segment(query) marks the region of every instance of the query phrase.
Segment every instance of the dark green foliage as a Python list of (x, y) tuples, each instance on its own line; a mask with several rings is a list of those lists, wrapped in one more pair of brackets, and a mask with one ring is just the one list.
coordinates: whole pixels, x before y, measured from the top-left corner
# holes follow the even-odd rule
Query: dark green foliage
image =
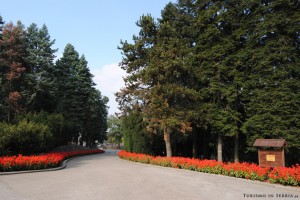
[(17, 154), (27, 154), (39, 152), (46, 150), (48, 146), (52, 136), (49, 128), (47, 125), (30, 121), (24, 119), (15, 124), (9, 124), (5, 122), (0, 122), (0, 143), (1, 147), (6, 153)]
[(124, 149), (130, 152), (141, 153), (149, 154), (153, 154), (153, 150), (152, 150), (150, 141), (150, 136), (146, 132), (144, 123), (142, 117), (139, 112), (133, 111), (128, 114), (128, 115), (124, 116), (121, 118), (122, 122), (122, 128), (124, 145)]
[(27, 29), (26, 36), (26, 58), (27, 72), (25, 75), (25, 79), (26, 89), (22, 92), (25, 97), (26, 95), (26, 106), (28, 110), (35, 111), (40, 112), (38, 111), (44, 110), (48, 112), (54, 112), (53, 80), (53, 76), (52, 72), (54, 55), (54, 53), (58, 50), (52, 49), (52, 45), (54, 44), (55, 40), (51, 40), (46, 25), (44, 25), (39, 29), (36, 24), (32, 23)]
[(14, 121), (15, 124), (20, 123), (20, 121), (24, 120), (28, 122), (32, 122), (38, 124), (43, 124), (49, 127), (51, 134), (52, 137), (47, 139), (47, 146), (45, 146), (45, 148), (49, 148), (58, 146), (66, 143), (64, 134), (63, 129), (64, 126), (63, 121), (63, 116), (60, 114), (50, 114), (46, 112), (42, 111), (38, 113), (30, 113), (23, 115), (19, 115)]
[[(252, 152), (257, 149), (251, 147), (256, 138), (285, 138), (289, 144), (287, 148), (289, 163), (299, 162), (299, 124), (300, 120), (299, 109), (300, 102), (299, 89), (300, 84), (299, 69), (299, 32), (300, 28), (299, 19), (299, 2), (293, 1), (272, 0), (268, 1), (228, 1), (178, 0), (177, 3), (169, 3), (162, 11), (162, 18), (157, 21), (149, 16), (142, 16), (137, 24), (140, 28), (139, 36), (134, 36), (132, 45), (122, 41), (120, 49), (124, 55), (121, 67), (126, 70), (129, 75), (126, 79), (127, 87), (117, 94), (124, 115), (137, 104), (141, 107), (144, 119), (151, 119), (145, 126), (164, 128), (154, 124), (173, 124), (172, 132), (174, 137), (181, 138), (176, 134), (176, 121), (184, 119), (191, 123), (195, 129), (193, 139), (197, 141), (193, 145), (201, 144), (207, 146), (205, 151), (217, 146), (217, 136), (224, 140), (225, 149), (223, 153), (224, 159), (238, 161), (239, 152), (243, 160), (247, 159), (254, 160)], [(177, 145), (184, 144), (180, 141)]]
[[(78, 119), (72, 117), (78, 113), (73, 109), (76, 109), (74, 104), (76, 103), (74, 97), (75, 99), (76, 83), (77, 79), (76, 78), (76, 68), (79, 64), (79, 54), (71, 44), (67, 44), (65, 48), (63, 53), (63, 57), (56, 61), (55, 69), (54, 74), (55, 90), (56, 88), (55, 94), (57, 105), (56, 112), (62, 113), (66, 121), (67, 120), (70, 125), (78, 123)], [(71, 119), (77, 121), (69, 121)]]
[(91, 74), (87, 65), (87, 61), (86, 61), (84, 56), (83, 55), (79, 58), (79, 62), (75, 69), (76, 82), (72, 84), (76, 84), (75, 87), (74, 95), (73, 99), (74, 112), (78, 114), (75, 117), (79, 120), (76, 122), (79, 127), (79, 131), (84, 135), (84, 133), (86, 129), (86, 125), (88, 118), (88, 112), (89, 106), (88, 102), (92, 92), (93, 92), (93, 86), (95, 85), (93, 81), (92, 80), (92, 74)]
[(54, 54), (57, 50), (52, 49), (52, 45), (55, 43), (55, 39), (51, 41), (48, 31), (48, 30), (46, 25), (44, 25), (39, 29), (36, 24), (32, 23), (27, 29), (26, 35), (27, 43), (27, 50), (28, 54), (26, 58), (27, 63), (30, 67), (29, 71), (33, 73), (34, 74), (38, 74), (44, 71), (53, 65)]
[(114, 115), (109, 115), (111, 116), (108, 116), (107, 124), (108, 128), (107, 139), (109, 143), (116, 145), (120, 148), (120, 144), (122, 143), (123, 134), (121, 128), (121, 119)]
[[(189, 77), (191, 70), (189, 51), (191, 40), (187, 39), (182, 39), (181, 29), (176, 29), (182, 26), (176, 24), (182, 20), (178, 10), (174, 5), (169, 3), (163, 13), (166, 19), (159, 20), (159, 26), (151, 16), (143, 16), (136, 24), (142, 28), (138, 37), (134, 37), (134, 44), (123, 43), (120, 48), (125, 56), (122, 63), (122, 67), (132, 74), (124, 81), (130, 86), (119, 93), (119, 99), (126, 98), (130, 99), (124, 102), (133, 104), (137, 101), (144, 102), (139, 105), (144, 119), (148, 122), (147, 127), (148, 131), (154, 133), (159, 130), (163, 132), (166, 145), (166, 151), (168, 156), (172, 156), (171, 139), (171, 131), (186, 132), (191, 130), (189, 119), (192, 111), (192, 106), (197, 100), (197, 92), (192, 88), (186, 78)], [(122, 105), (125, 110), (132, 105)]]
[[(300, 103), (299, 88), (300, 84), (299, 69), (299, 30), (300, 26), (297, 17), (299, 18), (299, 4), (295, 1), (271, 1), (252, 9), (250, 15), (253, 23), (252, 30), (255, 34), (250, 35), (246, 50), (249, 55), (245, 61), (245, 65), (248, 68), (252, 67), (251, 71), (249, 70), (245, 87), (245, 92), (247, 95), (246, 109), (247, 119), (243, 127), (244, 132), (248, 134), (248, 143), (251, 144), (257, 137), (270, 138), (286, 138), (289, 144), (288, 149), (296, 149), (300, 150), (300, 145), (298, 142), (300, 122), (299, 107)], [(263, 12), (264, 19), (259, 20), (254, 17)]]
[(78, 53), (72, 45), (68, 44), (65, 48), (62, 58), (57, 61), (54, 70), (55, 79), (54, 77), (56, 92), (55, 90), (56, 112), (61, 113), (64, 118), (64, 129), (66, 133), (66, 140), (77, 142), (77, 138), (81, 136), (81, 143), (82, 145), (84, 140), (90, 147), (94, 145), (95, 140), (102, 142), (105, 138), (105, 134), (107, 127), (107, 106), (106, 106), (108, 99), (104, 98), (101, 93), (93, 88), (94, 84), (92, 80), (92, 75), (89, 70), (84, 56), (79, 57)]
[(23, 25), (19, 22), (15, 25), (11, 23), (3, 25), (2, 19), (0, 16), (0, 121), (1, 125), (0, 138), (0, 142), (1, 154), (34, 153), (48, 150), (56, 146), (78, 141), (78, 137), (81, 136), (81, 140), (86, 142), (88, 146), (94, 146), (97, 139), (100, 143), (106, 139), (107, 121), (107, 105), (108, 99), (102, 96), (100, 92), (94, 88), (95, 85), (92, 80), (92, 75), (88, 69), (87, 62), (84, 56), (79, 57), (79, 54), (71, 44), (67, 44), (62, 58), (53, 63), (56, 50), (52, 48), (55, 40), (51, 40), (46, 25), (39, 28), (33, 23), (25, 30)]
[(83, 140), (87, 142), (88, 146), (94, 146), (96, 140), (100, 143), (107, 139), (106, 130), (107, 132), (107, 114), (108, 116), (107, 108), (108, 98), (104, 96), (102, 96), (100, 91), (95, 89), (93, 89), (90, 95), (87, 103), (88, 107), (88, 108), (86, 112), (86, 118), (85, 120), (86, 122), (84, 131), (82, 135)]
[(30, 113), (22, 115), (17, 116), (11, 124), (4, 122), (0, 124), (1, 128), (0, 135), (0, 145), (5, 153), (16, 154), (26, 154), (43, 152), (60, 145), (65, 143), (67, 141), (63, 141), (63, 119), (62, 115), (58, 114), (51, 114), (44, 112), (38, 113)]
[(79, 138), (80, 126), (80, 119), (78, 115), (84, 114), (82, 113), (78, 113), (76, 105), (77, 103), (76, 91), (77, 85), (76, 68), (79, 64), (79, 54), (71, 44), (67, 44), (64, 50), (62, 58), (56, 61), (56, 63), (53, 74), (54, 74), (55, 92), (54, 94), (56, 103), (56, 108), (55, 112), (63, 114), (64, 120), (64, 130), (66, 133), (66, 141), (75, 141), (75, 138)]

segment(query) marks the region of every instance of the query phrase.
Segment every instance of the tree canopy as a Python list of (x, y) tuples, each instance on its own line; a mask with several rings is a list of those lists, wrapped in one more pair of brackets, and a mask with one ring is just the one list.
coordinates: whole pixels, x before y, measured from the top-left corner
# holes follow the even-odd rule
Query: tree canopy
[(46, 150), (53, 147), (71, 142), (77, 143), (79, 138), (82, 145), (84, 141), (88, 146), (95, 146), (95, 141), (102, 142), (106, 139), (107, 121), (107, 106), (108, 98), (104, 96), (95, 87), (96, 84), (92, 81), (93, 76), (90, 72), (87, 61), (84, 56), (79, 54), (71, 44), (67, 44), (64, 50), (63, 56), (55, 61), (55, 53), (58, 49), (53, 49), (53, 45), (56, 41), (51, 39), (46, 24), (39, 28), (34, 22), (27, 29), (19, 20), (15, 26), (13, 23), (4, 23), (0, 16), (0, 127), (2, 127), (0, 133), (0, 147), (4, 152), (13, 154), (20, 153), (27, 153)]
[[(300, 144), (298, 140), (300, 120), (299, 115), (299, 38), (299, 3), (295, 1), (270, 0), (266, 1), (214, 1), (192, 0), (178, 0), (177, 2), (167, 4), (163, 10), (160, 19), (155, 19), (149, 15), (143, 15), (136, 24), (140, 29), (139, 34), (133, 36), (133, 42), (122, 41), (119, 48), (124, 56), (120, 65), (128, 74), (125, 80), (126, 86), (117, 95), (122, 114), (126, 118), (132, 109), (138, 109), (141, 114), (148, 132), (154, 134), (163, 133), (165, 139), (167, 155), (172, 156), (172, 147), (178, 150), (178, 132), (191, 133), (183, 142), (187, 148), (194, 148), (199, 154), (214, 157), (218, 154), (218, 160), (255, 160), (256, 155), (251, 153), (256, 151), (252, 146), (256, 138), (283, 138), (288, 141), (289, 163), (299, 162), (299, 154)], [(205, 141), (208, 148), (195, 148)], [(194, 146), (188, 141), (195, 140)], [(211, 155), (207, 154), (206, 150), (211, 150)]]

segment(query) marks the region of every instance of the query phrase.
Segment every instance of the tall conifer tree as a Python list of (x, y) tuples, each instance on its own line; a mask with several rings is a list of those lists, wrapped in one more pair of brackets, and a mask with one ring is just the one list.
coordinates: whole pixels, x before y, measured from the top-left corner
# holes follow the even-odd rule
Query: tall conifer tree
[(27, 97), (27, 101), (26, 103), (29, 110), (39, 111), (44, 110), (50, 112), (54, 112), (53, 97), (53, 80), (52, 69), (54, 64), (53, 60), (55, 57), (54, 53), (58, 50), (51, 48), (56, 40), (51, 40), (48, 31), (47, 26), (43, 25), (41, 29), (38, 28), (36, 24), (32, 23), (27, 29), (26, 36), (27, 42), (26, 55), (25, 59), (28, 67), (26, 75), (26, 82), (27, 87), (25, 91)]
[(11, 122), (15, 115), (22, 111), (23, 107), (21, 104), (22, 97), (21, 94), (21, 89), (23, 78), (23, 74), (26, 70), (24, 61), (23, 57), (25, 54), (25, 33), (23, 24), (19, 20), (16, 25), (9, 23), (4, 26), (2, 32), (2, 37), (0, 41), (0, 45), (2, 50), (0, 57), (1, 67), (1, 84), (4, 97), (4, 112), (6, 116), (8, 122)]
[(288, 140), (288, 151), (299, 152), (300, 146), (298, 140), (300, 123), (299, 107), (300, 103), (299, 88), (300, 84), (299, 67), (300, 60), (299, 41), (299, 35), (300, 25), (298, 20), (300, 15), (299, 11), (300, 5), (298, 1), (287, 1), (272, 0), (266, 1), (247, 3), (247, 6), (250, 28), (248, 28), (249, 34), (246, 48), (248, 56), (244, 63), (248, 70), (246, 86), (244, 89), (247, 97), (246, 108), (246, 121), (243, 127), (243, 131), (247, 134), (247, 142), (250, 147), (256, 138), (282, 138)]
[[(4, 68), (0, 63), (0, 87), (1, 85), (0, 90), (0, 121), (2, 121), (5, 117), (4, 111), (4, 107), (5, 101), (4, 100), (5, 96), (2, 85), (4, 78), (5, 80), (4, 72)], [(2, 18), (0, 14), (0, 40), (2, 40), (2, 28), (4, 23)], [(3, 47), (4, 46), (0, 45), (0, 55), (4, 54), (3, 53)]]
[(79, 64), (79, 54), (71, 44), (67, 44), (65, 48), (63, 53), (63, 57), (56, 61), (56, 65), (54, 71), (56, 92), (55, 93), (56, 104), (57, 104), (56, 112), (61, 113), (63, 116), (65, 121), (65, 125), (67, 136), (66, 136), (68, 141), (74, 140), (79, 136), (80, 128), (78, 114), (76, 111), (76, 97), (77, 85), (76, 68)]

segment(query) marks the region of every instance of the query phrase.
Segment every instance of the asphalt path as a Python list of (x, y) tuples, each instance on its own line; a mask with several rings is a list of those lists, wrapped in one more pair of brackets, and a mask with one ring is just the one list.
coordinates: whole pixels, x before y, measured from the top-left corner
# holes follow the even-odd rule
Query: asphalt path
[(124, 200), (198, 200), (219, 200), (228, 199), (232, 200), (239, 199), (300, 199), (300, 189), (296, 188), (235, 178), (218, 175), (214, 175), (184, 170), (141, 164), (119, 159), (116, 155), (116, 151), (109, 150), (105, 153), (80, 157), (69, 161), (65, 169), (56, 171), (8, 175), (0, 176), (0, 200)]

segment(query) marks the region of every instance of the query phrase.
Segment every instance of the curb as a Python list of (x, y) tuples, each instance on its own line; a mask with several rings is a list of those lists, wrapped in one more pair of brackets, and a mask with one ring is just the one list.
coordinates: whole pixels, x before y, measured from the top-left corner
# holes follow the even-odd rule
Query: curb
[(235, 179), (237, 181), (241, 181), (255, 184), (259, 185), (268, 186), (266, 187), (276, 188), (285, 189), (298, 192), (300, 191), (300, 187), (296, 187), (288, 185), (284, 185), (275, 183), (262, 182), (257, 180), (252, 180), (241, 178), (234, 177), (222, 175), (220, 174), (207, 173), (201, 172), (185, 169), (181, 169), (170, 167), (165, 167), (163, 166), (150, 164), (137, 162), (121, 158), (118, 155), (118, 159), (122, 160), (126, 162), (133, 163), (139, 165), (144, 165), (148, 166), (161, 168), (173, 170), (181, 170), (188, 173), (200, 173), (204, 175), (211, 176), (209, 175), (215, 176), (219, 176), (224, 178), (233, 179), (231, 180)]
[[(36, 170), (30, 170), (18, 171), (4, 172), (0, 172), (0, 176), (9, 175), (19, 174), (30, 173), (44, 172), (53, 171), (61, 170), (66, 168), (67, 164), (67, 162), (68, 162), (73, 159), (85, 156), (92, 155), (96, 155), (94, 154), (86, 154), (88, 155), (83, 155), (74, 157), (67, 159), (62, 162), (61, 166), (53, 168), (42, 169)], [(102, 154), (103, 153), (98, 153), (98, 154)], [(106, 152), (102, 152), (104, 153)]]

